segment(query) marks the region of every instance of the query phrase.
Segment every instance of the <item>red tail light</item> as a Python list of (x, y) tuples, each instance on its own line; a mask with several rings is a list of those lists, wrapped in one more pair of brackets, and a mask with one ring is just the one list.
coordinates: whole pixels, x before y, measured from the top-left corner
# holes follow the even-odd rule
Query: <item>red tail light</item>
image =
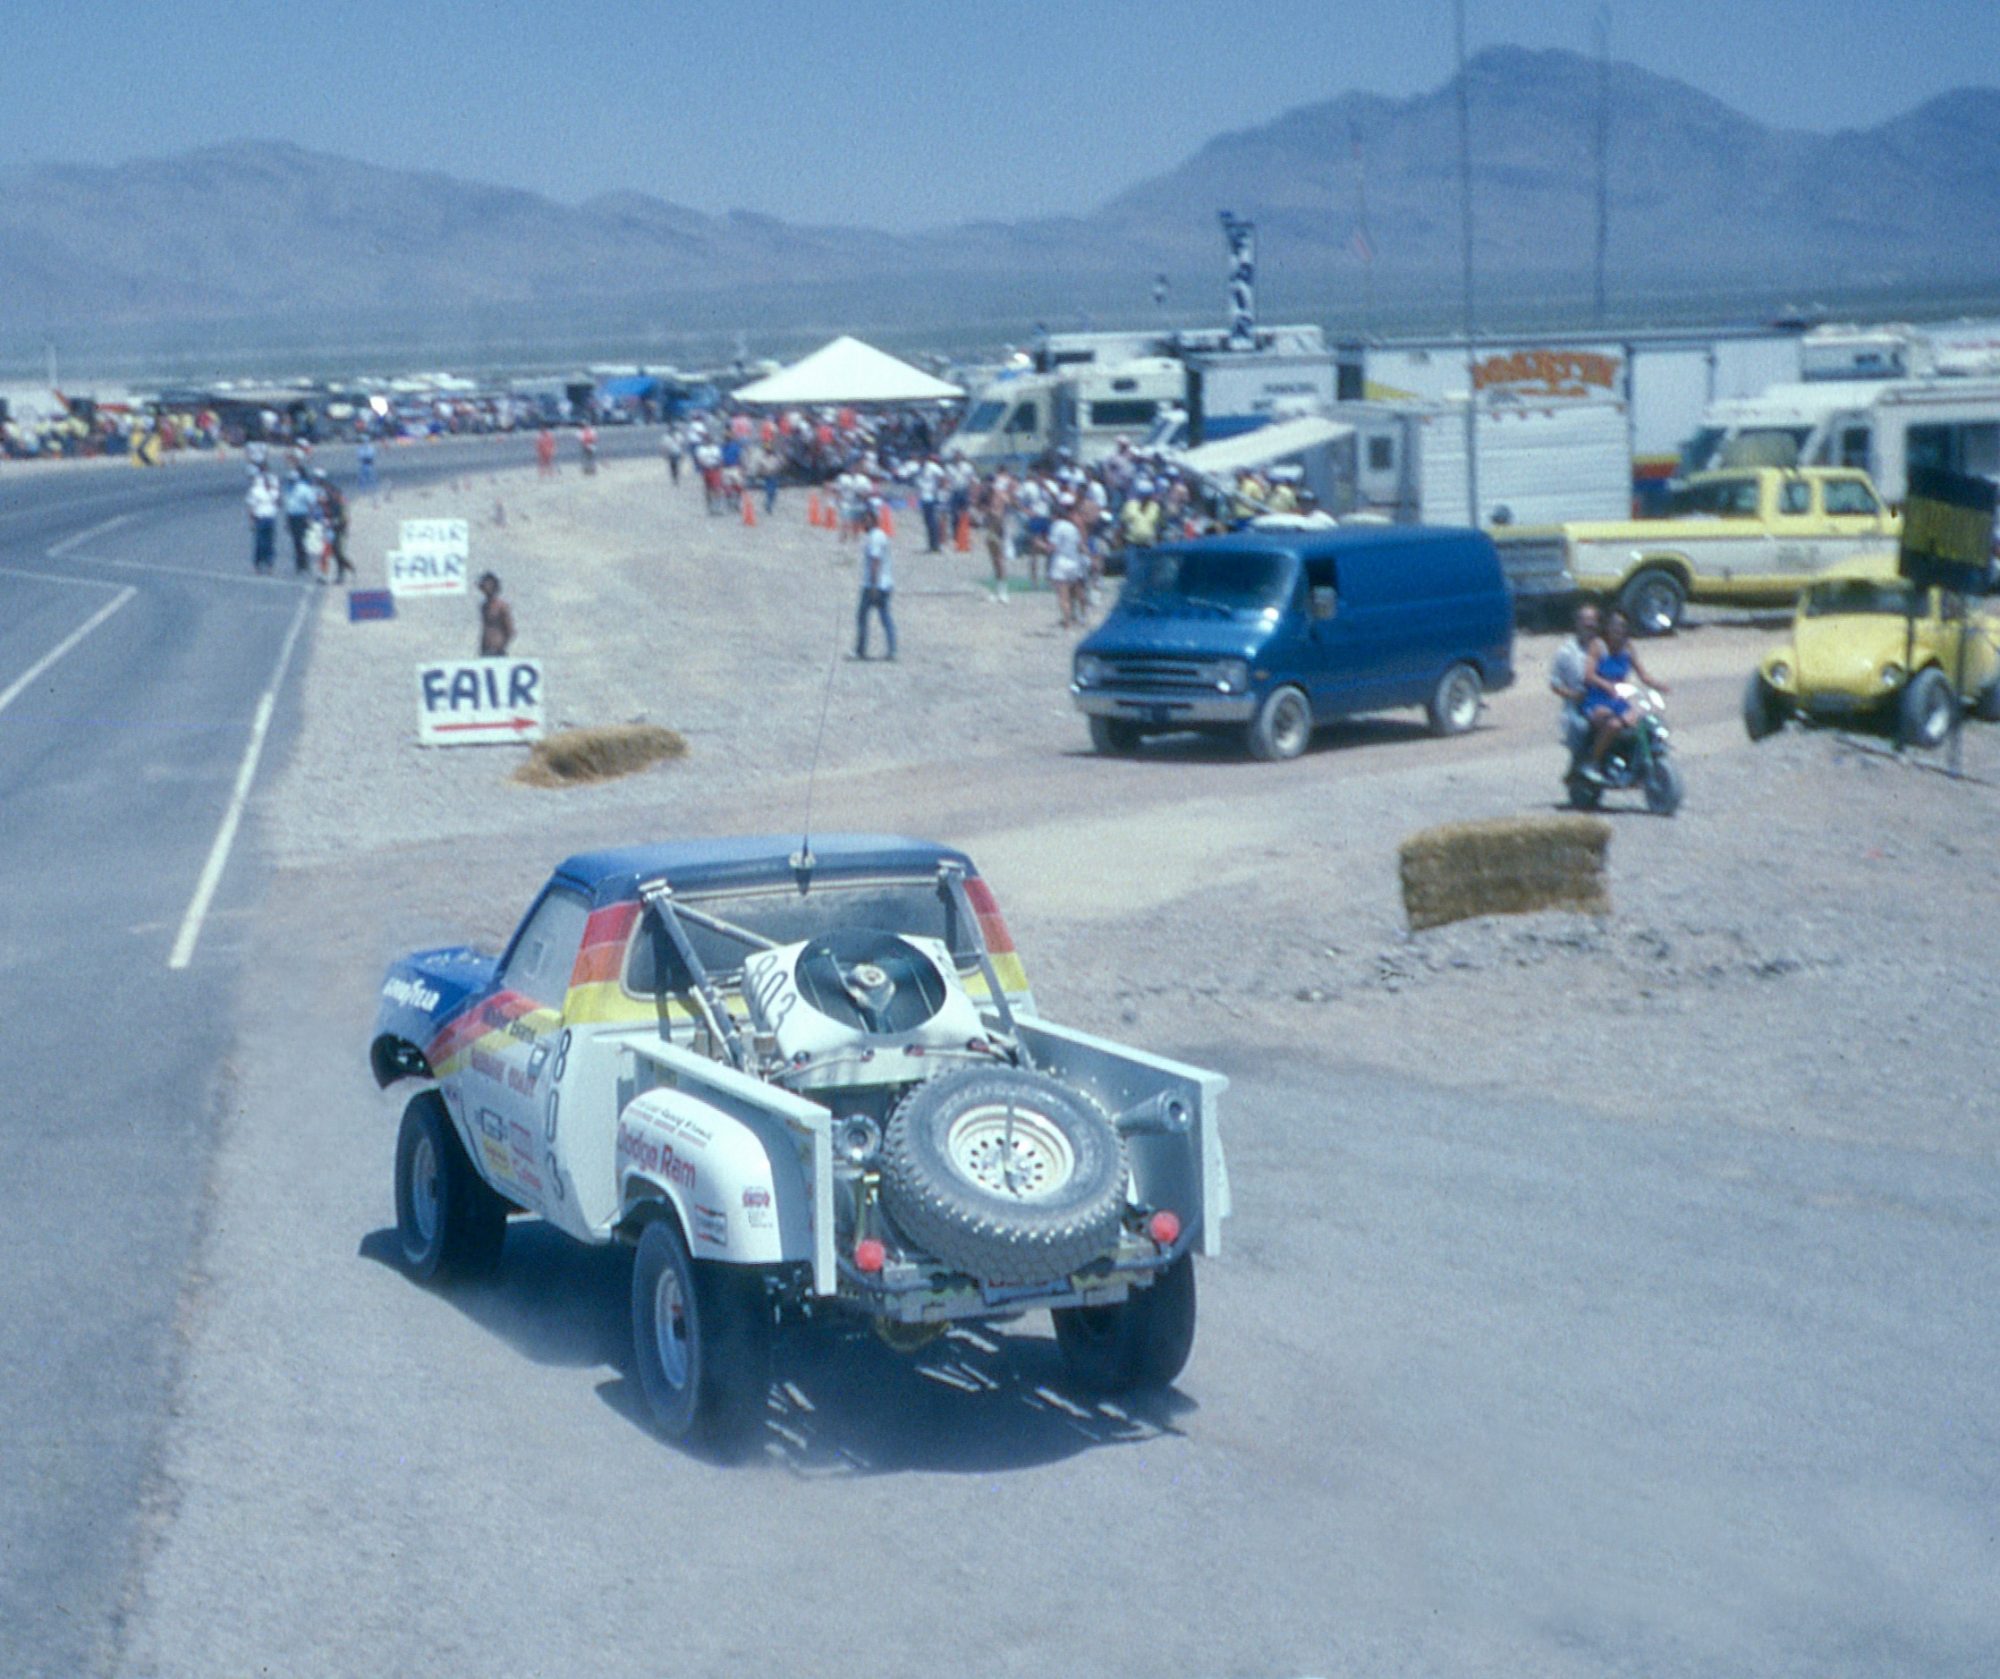
[(876, 1274), (883, 1270), (886, 1260), (886, 1248), (881, 1240), (870, 1237), (861, 1239), (854, 1245), (853, 1258), (857, 1269), (866, 1274)]
[(1177, 1214), (1169, 1210), (1161, 1210), (1154, 1213), (1148, 1222), (1148, 1234), (1155, 1243), (1162, 1247), (1170, 1247), (1178, 1240), (1182, 1230), (1181, 1222)]

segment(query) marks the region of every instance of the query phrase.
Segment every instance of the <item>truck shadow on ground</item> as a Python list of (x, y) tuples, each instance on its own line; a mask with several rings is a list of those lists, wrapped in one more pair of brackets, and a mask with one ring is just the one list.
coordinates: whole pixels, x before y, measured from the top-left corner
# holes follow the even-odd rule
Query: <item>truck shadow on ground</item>
[[(1138, 764), (1237, 763), (1260, 772), (1268, 767), (1250, 755), (1239, 734), (1209, 734), (1189, 732), (1151, 736), (1135, 751), (1119, 755), (1118, 761)], [(1317, 728), (1301, 757), (1306, 758), (1371, 745), (1436, 739), (1422, 718), (1372, 715), (1332, 721)], [(1067, 748), (1066, 757), (1087, 759), (1099, 756), (1088, 744)]]
[[(1023, 1328), (953, 1328), (914, 1353), (893, 1351), (868, 1331), (844, 1324), (789, 1325), (777, 1338), (761, 1448), (766, 1461), (806, 1477), (908, 1473), (985, 1473), (1050, 1464), (1096, 1447), (1138, 1443), (1180, 1433), (1177, 1422), (1195, 1403), (1174, 1389), (1111, 1400), (1085, 1395), (1069, 1384), (1052, 1336)], [(630, 1252), (621, 1247), (588, 1248), (537, 1222), (517, 1220), (510, 1227), (500, 1271), (490, 1280), (438, 1288), (437, 1296), (536, 1363), (617, 1371), (596, 1388), (601, 1399), (636, 1427), (651, 1430), (631, 1361)], [(385, 1227), (362, 1239), (359, 1256), (400, 1272), (395, 1230)]]

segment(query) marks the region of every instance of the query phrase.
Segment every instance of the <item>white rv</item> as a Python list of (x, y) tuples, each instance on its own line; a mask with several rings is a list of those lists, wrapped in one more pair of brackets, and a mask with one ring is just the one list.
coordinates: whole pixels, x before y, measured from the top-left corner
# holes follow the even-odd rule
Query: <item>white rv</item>
[(2000, 379), (1945, 377), (1919, 380), (1811, 382), (1774, 386), (1762, 396), (1712, 405), (1683, 457), (1684, 470), (1761, 465), (1843, 466), (1866, 470), (1891, 506), (1903, 503), (1911, 468), (1936, 468), (2000, 479)]

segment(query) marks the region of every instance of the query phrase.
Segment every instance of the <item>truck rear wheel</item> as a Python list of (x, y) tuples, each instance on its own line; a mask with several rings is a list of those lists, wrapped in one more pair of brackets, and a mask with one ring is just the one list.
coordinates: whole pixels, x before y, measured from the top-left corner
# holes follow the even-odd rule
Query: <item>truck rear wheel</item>
[(1077, 1385), (1093, 1392), (1112, 1393), (1167, 1386), (1181, 1373), (1191, 1352), (1196, 1324), (1196, 1288), (1191, 1254), (1183, 1253), (1150, 1285), (1113, 1306), (1060, 1309), (1052, 1312), (1057, 1342), (1066, 1368)]
[(395, 1195), (398, 1249), (406, 1270), (419, 1281), (463, 1280), (488, 1275), (499, 1265), (509, 1205), (479, 1177), (460, 1143), (440, 1095), (434, 1090), (418, 1094), (406, 1107), (398, 1137), (395, 1161)]
[(1482, 692), (1479, 674), (1471, 664), (1460, 662), (1447, 669), (1440, 678), (1427, 705), (1429, 726), (1435, 735), (1448, 736), (1468, 732), (1477, 721)]
[(1656, 566), (1649, 566), (1634, 574), (1622, 588), (1617, 603), (1639, 634), (1650, 636), (1670, 634), (1679, 627), (1686, 602), (1686, 590), (1675, 572)]
[(1310, 741), (1313, 725), (1310, 703), (1302, 690), (1291, 685), (1275, 689), (1262, 701), (1253, 720), (1247, 726), (1246, 737), (1249, 753), (1258, 760), (1273, 761), (1292, 759), (1303, 753)]
[(654, 1424), (663, 1437), (728, 1458), (739, 1456), (755, 1441), (765, 1407), (769, 1380), (771, 1329), (760, 1272), (694, 1261), (671, 1213), (653, 1219), (643, 1229), (635, 1256), (631, 1299), (635, 1369)]

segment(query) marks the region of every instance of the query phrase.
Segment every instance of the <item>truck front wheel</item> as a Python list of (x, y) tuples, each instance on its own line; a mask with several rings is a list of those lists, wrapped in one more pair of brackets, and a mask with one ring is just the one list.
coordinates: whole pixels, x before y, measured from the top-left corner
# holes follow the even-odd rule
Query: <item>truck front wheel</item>
[(1181, 1254), (1150, 1287), (1136, 1291), (1118, 1305), (1061, 1309), (1052, 1313), (1059, 1350), (1072, 1380), (1092, 1392), (1111, 1393), (1168, 1386), (1181, 1373), (1191, 1352), (1196, 1322), (1196, 1290), (1191, 1253)]
[(468, 1279), (489, 1274), (499, 1265), (509, 1205), (478, 1176), (452, 1126), (442, 1099), (435, 1090), (419, 1094), (407, 1105), (399, 1133), (395, 1161), (395, 1196), (398, 1246), (405, 1268), (420, 1282)]
[(1137, 724), (1127, 719), (1094, 715), (1088, 718), (1089, 733), (1093, 749), (1101, 755), (1125, 756), (1135, 752), (1141, 744), (1142, 736)]
[(765, 1408), (769, 1380), (771, 1328), (760, 1272), (693, 1261), (675, 1219), (669, 1213), (645, 1225), (635, 1256), (631, 1299), (635, 1367), (654, 1425), (664, 1437), (728, 1458), (739, 1456), (754, 1442)]
[(1275, 761), (1295, 758), (1304, 752), (1311, 738), (1313, 723), (1310, 703), (1303, 691), (1296, 687), (1282, 686), (1271, 691), (1261, 703), (1254, 718), (1247, 727), (1247, 746), (1252, 756), (1260, 760)]
[(1672, 633), (1680, 624), (1687, 597), (1685, 588), (1675, 573), (1662, 567), (1652, 566), (1640, 570), (1627, 581), (1616, 602), (1640, 635), (1652, 636)]

